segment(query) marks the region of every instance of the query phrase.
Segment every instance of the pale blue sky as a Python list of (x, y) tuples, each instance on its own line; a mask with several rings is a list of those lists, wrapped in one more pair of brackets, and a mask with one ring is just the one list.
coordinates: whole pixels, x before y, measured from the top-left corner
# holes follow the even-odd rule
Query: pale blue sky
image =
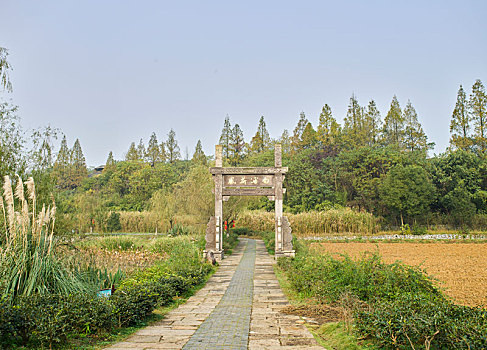
[(186, 146), (192, 155), (197, 139), (201, 139), (206, 152), (212, 154), (227, 114), (233, 123), (240, 123), (247, 141), (255, 134), (259, 118), (263, 114), (272, 137), (278, 138), (285, 128), (292, 132), (302, 110), (316, 127), (321, 107), (328, 102), (338, 122), (342, 122), (352, 92), (363, 106), (375, 98), (383, 118), (395, 93), (403, 107), (410, 98), (431, 141), (436, 143), (435, 152), (443, 152), (448, 144), (450, 119), (459, 85), (463, 84), (468, 93), (476, 78), (487, 84), (487, 1), (163, 1), (34, 1), (0, 0), (0, 45), (9, 49), (14, 91), (9, 97), (20, 107), (19, 114), (26, 128), (50, 124), (63, 130), (70, 145), (79, 138), (89, 165), (104, 164), (109, 151), (113, 151), (117, 159), (122, 159), (131, 141), (147, 140), (154, 130), (160, 140), (165, 139), (170, 128), (174, 128), (184, 156)]

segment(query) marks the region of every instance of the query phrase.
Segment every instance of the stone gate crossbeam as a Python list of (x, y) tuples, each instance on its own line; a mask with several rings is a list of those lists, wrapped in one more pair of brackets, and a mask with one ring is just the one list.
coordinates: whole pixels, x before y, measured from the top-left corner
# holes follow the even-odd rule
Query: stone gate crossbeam
[(280, 256), (294, 256), (294, 251), (292, 248), (292, 241), (291, 228), (287, 217), (283, 216), (283, 195), (286, 191), (283, 188), (283, 181), (288, 170), (288, 167), (282, 167), (282, 153), (280, 144), (275, 144), (275, 163), (274, 167), (223, 167), (222, 152), (222, 146), (218, 144), (215, 148), (215, 167), (209, 168), (215, 183), (215, 216), (211, 217), (207, 227), (206, 238), (205, 256), (220, 260), (224, 258), (222, 225), (223, 211), (223, 202), (229, 199), (230, 196), (266, 196), (271, 200), (275, 200), (275, 254), (276, 258)]

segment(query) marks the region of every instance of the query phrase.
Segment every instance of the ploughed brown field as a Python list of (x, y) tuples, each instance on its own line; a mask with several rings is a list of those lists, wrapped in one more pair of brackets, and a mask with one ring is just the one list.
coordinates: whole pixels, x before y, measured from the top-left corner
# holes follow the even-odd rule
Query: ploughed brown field
[(457, 304), (487, 307), (487, 243), (446, 243), (442, 242), (426, 243), (360, 243), (353, 242), (333, 243), (311, 243), (312, 247), (322, 252), (346, 254), (354, 258), (360, 257), (366, 251), (373, 252), (378, 250), (384, 261), (390, 263), (399, 260), (408, 265), (419, 266), (429, 274), (439, 280), (437, 283)]

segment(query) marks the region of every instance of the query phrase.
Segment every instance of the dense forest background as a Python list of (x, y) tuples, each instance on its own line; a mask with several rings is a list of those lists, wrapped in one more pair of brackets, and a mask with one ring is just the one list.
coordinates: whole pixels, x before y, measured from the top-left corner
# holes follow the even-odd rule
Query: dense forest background
[[(428, 153), (433, 147), (423, 129), (413, 104), (408, 100), (403, 106), (394, 95), (387, 113), (382, 115), (373, 99), (363, 106), (355, 95), (351, 96), (346, 114), (341, 125), (327, 104), (323, 106), (317, 126), (313, 126), (304, 113), (300, 114), (293, 132), (284, 129), (279, 139), (270, 138), (264, 116), (260, 117), (255, 135), (247, 141), (238, 123), (233, 124), (229, 116), (225, 118), (220, 139), (213, 142), (223, 145), (225, 166), (273, 166), (273, 148), (276, 141), (282, 144), (284, 166), (290, 167), (285, 182), (285, 211), (293, 214), (312, 211), (343, 210), (369, 213), (375, 216), (383, 230), (395, 230), (399, 228), (487, 230), (487, 97), (483, 83), (477, 79), (468, 93), (459, 86), (455, 107), (450, 117), (450, 145), (444, 153), (432, 156)], [(160, 142), (155, 131), (148, 139), (130, 143), (124, 160), (115, 160), (111, 151), (103, 167), (88, 170), (79, 139), (70, 146), (62, 131), (49, 126), (27, 132), (22, 129), (17, 107), (0, 95), (0, 175), (19, 176), (25, 180), (32, 175), (38, 190), (38, 204), (55, 201), (57, 210), (56, 229), (58, 233), (78, 231), (116, 231), (147, 232), (203, 228), (213, 211), (212, 180), (207, 168), (212, 165), (213, 156), (204, 154), (201, 141), (196, 139), (194, 153), (182, 158), (175, 131), (171, 129)], [(236, 219), (243, 210), (273, 211), (273, 203), (264, 198), (232, 198), (224, 207), (227, 220)], [(7, 51), (0, 47), (0, 80), (5, 96), (11, 88), (8, 73)]]

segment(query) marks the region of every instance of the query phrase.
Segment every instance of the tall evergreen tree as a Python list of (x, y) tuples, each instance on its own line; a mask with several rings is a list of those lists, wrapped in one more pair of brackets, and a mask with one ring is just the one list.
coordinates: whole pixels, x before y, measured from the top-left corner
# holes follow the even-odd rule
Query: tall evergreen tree
[(114, 168), (116, 163), (114, 158), (113, 153), (114, 152), (110, 151), (107, 159), (105, 165), (104, 171)]
[(409, 99), (403, 112), (404, 122), (405, 122), (404, 137), (404, 145), (406, 149), (411, 151), (420, 150), (427, 150), (427, 137), (420, 123), (419, 123), (417, 114), (415, 109), (412, 105)]
[(235, 124), (232, 130), (231, 147), (231, 158), (230, 160), (233, 165), (239, 165), (243, 157), (244, 153), (245, 142), (244, 139), (243, 132), (240, 127), (239, 124)]
[(61, 188), (69, 188), (69, 180), (71, 161), (71, 152), (68, 147), (67, 142), (66, 136), (64, 135), (58, 152), (56, 160), (53, 167), (53, 176), (56, 180), (57, 186)]
[(195, 151), (192, 158), (192, 162), (196, 164), (199, 164), (206, 165), (207, 160), (203, 150), (201, 141), (199, 139), (196, 145), (195, 150)]
[(161, 162), (166, 162), (167, 158), (167, 156), (166, 147), (164, 142), (161, 142), (160, 146), (159, 144), (159, 149)]
[(380, 132), (381, 128), (381, 118), (380, 113), (378, 109), (374, 100), (371, 100), (368, 105), (364, 115), (365, 127), (366, 140), (368, 140), (368, 145), (373, 145), (379, 141)]
[(316, 145), (317, 141), (317, 134), (312, 125), (309, 121), (303, 132), (301, 139), (301, 149), (308, 149), (312, 148)]
[(475, 143), (479, 149), (483, 152), (487, 152), (487, 97), (484, 86), (478, 78), (472, 87), (472, 91), (469, 102), (470, 112), (474, 125), (474, 137)]
[(398, 101), (395, 94), (392, 100), (391, 105), (384, 122), (383, 130), (384, 140), (386, 144), (395, 145), (402, 148), (402, 144), (404, 136), (404, 118)]
[(140, 139), (139, 143), (137, 147), (137, 151), (138, 159), (141, 161), (145, 161), (146, 157), (146, 149), (144, 144), (143, 139)]
[(301, 112), (299, 118), (298, 123), (293, 132), (293, 135), (291, 139), (291, 148), (293, 152), (299, 151), (301, 149), (302, 143), (302, 136), (304, 131), (306, 127), (309, 122), (307, 118), (306, 117), (304, 112)]
[(346, 117), (344, 119), (344, 126), (343, 131), (345, 139), (349, 146), (353, 148), (359, 146), (361, 146), (367, 143), (364, 125), (364, 113), (363, 109), (360, 105), (355, 95), (351, 95)]
[(219, 143), (222, 147), (223, 157), (227, 159), (230, 157), (230, 150), (231, 138), (232, 130), (229, 116), (227, 115), (224, 122), (224, 126), (219, 140)]
[(139, 161), (139, 157), (137, 149), (134, 142), (133, 141), (130, 145), (128, 152), (126, 153), (125, 160), (130, 162), (134, 162)]
[(11, 67), (7, 59), (8, 55), (8, 51), (6, 48), (0, 47), (0, 87), (5, 90), (8, 91), (12, 92), (12, 86), (9, 77), (9, 72), (11, 69)]
[(85, 158), (83, 154), (79, 139), (76, 140), (71, 151), (71, 172), (70, 176), (71, 180), (71, 187), (73, 188), (78, 187), (81, 183), (88, 175)]
[(332, 115), (332, 111), (328, 104), (325, 104), (323, 107), (319, 117), (319, 124), (317, 130), (317, 138), (320, 143), (324, 146), (329, 146), (334, 144), (338, 141), (340, 134), (340, 126)]
[(157, 163), (161, 162), (160, 148), (158, 142), (155, 132), (153, 132), (150, 138), (147, 149), (146, 153), (146, 157), (149, 163), (153, 166)]
[(250, 146), (252, 152), (257, 153), (263, 152), (265, 150), (269, 149), (270, 145), (270, 137), (266, 127), (266, 122), (265, 124), (264, 116), (261, 116), (259, 122), (257, 131), (253, 138), (252, 138)]
[(279, 140), (280, 143), (282, 148), (282, 153), (285, 154), (289, 154), (291, 151), (291, 139), (289, 135), (289, 133), (287, 129), (284, 129), (284, 130)]
[(470, 126), (471, 119), (469, 114), (467, 96), (461, 84), (457, 94), (457, 100), (453, 111), (452, 118), (450, 125), (450, 131), (451, 135), (450, 144), (454, 147), (465, 150), (469, 149), (472, 143), (470, 135), (471, 124)]
[(170, 163), (172, 163), (177, 160), (181, 157), (180, 153), (180, 149), (178, 145), (178, 143), (175, 137), (176, 136), (175, 132), (172, 128), (168, 134), (168, 138), (166, 142), (167, 154), (167, 159), (168, 159)]

